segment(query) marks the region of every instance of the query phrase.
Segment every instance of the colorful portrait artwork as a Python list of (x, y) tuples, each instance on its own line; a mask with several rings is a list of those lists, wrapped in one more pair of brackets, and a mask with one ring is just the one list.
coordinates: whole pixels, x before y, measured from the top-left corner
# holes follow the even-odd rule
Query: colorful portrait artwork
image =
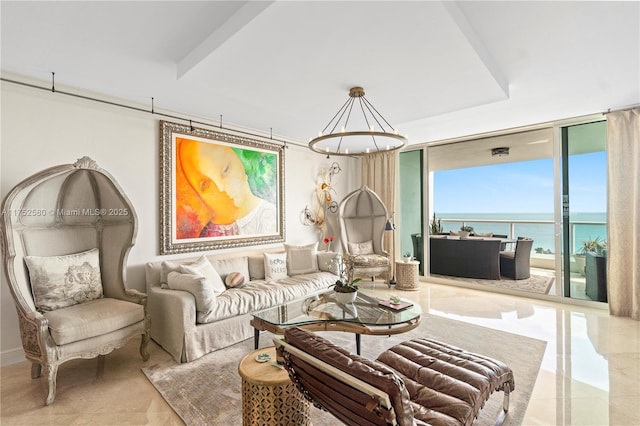
[(236, 148), (225, 144), (206, 142), (187, 137), (176, 137), (175, 144), (176, 174), (176, 236), (178, 240), (185, 239), (233, 236), (239, 235), (252, 236), (277, 233), (278, 228), (276, 178), (277, 167), (276, 154), (241, 148)]
[[(246, 145), (219, 140), (225, 134), (215, 133), (215, 140), (186, 133), (171, 132), (171, 181), (170, 212), (171, 244), (193, 244), (200, 249), (230, 247), (262, 242), (254, 239), (266, 238), (265, 242), (271, 242), (270, 237), (282, 239), (281, 182), (282, 153), (280, 149), (262, 149), (259, 144)], [(213, 245), (197, 245), (214, 241)], [(194, 251), (190, 247), (179, 251)], [(234, 142), (243, 138), (231, 137)], [(239, 239), (243, 243), (235, 244)], [(215, 242), (224, 242), (217, 246)]]

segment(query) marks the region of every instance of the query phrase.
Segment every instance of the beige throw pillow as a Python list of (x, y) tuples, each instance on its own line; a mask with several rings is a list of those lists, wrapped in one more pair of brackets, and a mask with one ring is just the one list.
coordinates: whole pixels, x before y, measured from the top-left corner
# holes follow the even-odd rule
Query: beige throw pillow
[(317, 255), (319, 270), (332, 273), (335, 275), (339, 275), (340, 271), (339, 269), (342, 261), (342, 255), (338, 253), (334, 252), (318, 252)]
[(363, 242), (357, 243), (353, 243), (349, 242), (348, 245), (350, 253), (354, 255), (360, 255), (373, 254), (373, 244), (371, 240)]
[(192, 263), (187, 265), (181, 265), (179, 268), (179, 272), (183, 273), (200, 275), (206, 278), (214, 292), (219, 294), (225, 291), (226, 287), (220, 276), (205, 256), (202, 256)]
[(169, 288), (173, 290), (180, 290), (188, 292), (194, 296), (196, 304), (196, 310), (202, 312), (209, 312), (216, 298), (216, 295), (207, 277), (199, 274), (191, 274), (172, 271), (168, 273), (167, 281)]
[(103, 297), (99, 258), (99, 250), (95, 248), (87, 251), (68, 255), (48, 257), (30, 256), (25, 257), (30, 279), (32, 291), (36, 308), (41, 311), (50, 311), (98, 299)]
[(287, 273), (290, 275), (296, 275), (308, 273), (317, 272), (318, 270), (317, 252), (318, 242), (316, 242), (311, 244), (302, 246), (294, 246), (285, 244), (285, 246), (287, 257)]

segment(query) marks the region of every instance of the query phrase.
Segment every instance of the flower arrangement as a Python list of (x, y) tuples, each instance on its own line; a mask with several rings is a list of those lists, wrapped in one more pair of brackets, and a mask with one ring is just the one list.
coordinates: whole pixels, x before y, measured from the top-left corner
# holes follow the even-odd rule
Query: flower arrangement
[(328, 288), (333, 288), (336, 293), (353, 293), (357, 291), (359, 287), (358, 287), (357, 283), (361, 281), (361, 278), (352, 279), (348, 275), (347, 271), (347, 267), (342, 260), (342, 256), (338, 255), (330, 261), (331, 269), (335, 266), (339, 277), (334, 284), (333, 284)]
[(323, 239), (323, 241), (327, 246), (327, 251), (330, 251), (331, 243), (332, 242), (334, 241), (334, 236), (328, 236)]

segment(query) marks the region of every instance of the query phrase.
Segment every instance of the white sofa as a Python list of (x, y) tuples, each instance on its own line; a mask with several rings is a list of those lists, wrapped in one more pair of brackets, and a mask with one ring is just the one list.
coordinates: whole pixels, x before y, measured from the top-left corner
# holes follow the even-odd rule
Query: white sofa
[[(337, 280), (335, 265), (331, 260), (337, 254), (313, 251), (315, 271), (297, 274), (291, 263), (291, 247), (287, 247), (287, 266), (290, 275), (286, 278), (274, 280), (265, 279), (264, 253), (246, 255), (234, 254), (227, 257), (206, 256), (224, 283), (226, 276), (234, 272), (241, 272), (245, 277), (245, 285), (240, 288), (229, 288), (217, 295), (207, 312), (196, 310), (196, 299), (191, 292), (170, 289), (162, 282), (163, 262), (165, 269), (177, 263), (184, 265), (192, 262), (197, 258), (152, 262), (146, 264), (147, 306), (151, 321), (150, 333), (152, 338), (168, 352), (180, 363), (190, 362), (206, 354), (252, 337), (254, 332), (250, 322), (252, 312), (281, 304), (288, 301), (325, 291)], [(298, 250), (298, 258), (310, 259)]]

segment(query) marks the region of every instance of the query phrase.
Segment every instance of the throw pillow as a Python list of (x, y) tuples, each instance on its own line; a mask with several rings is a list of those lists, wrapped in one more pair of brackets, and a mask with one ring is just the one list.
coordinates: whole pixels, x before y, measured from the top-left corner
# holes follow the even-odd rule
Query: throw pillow
[(224, 259), (216, 259), (211, 262), (215, 269), (223, 280), (225, 280), (227, 275), (233, 272), (241, 272), (245, 278), (245, 282), (248, 282), (250, 279), (248, 263), (248, 256), (243, 256), (241, 257), (232, 258)]
[(349, 242), (348, 245), (350, 253), (354, 255), (360, 255), (373, 254), (373, 242), (371, 240), (363, 242), (357, 243), (353, 243)]
[(286, 253), (264, 253), (265, 280), (269, 281), (282, 279), (288, 277), (287, 270)]
[(296, 275), (314, 272), (318, 271), (317, 252), (318, 242), (303, 246), (292, 246), (285, 243), (285, 247), (287, 256), (287, 272), (291, 275)]
[(50, 311), (98, 299), (103, 297), (99, 258), (99, 250), (95, 248), (84, 252), (68, 255), (48, 257), (30, 256), (25, 257), (36, 307), (39, 311)]
[(322, 271), (333, 273), (335, 275), (340, 275), (340, 265), (342, 261), (342, 257), (339, 253), (333, 252), (318, 252), (317, 256), (319, 268)]
[(244, 286), (245, 282), (244, 276), (242, 273), (238, 272), (233, 272), (229, 274), (228, 274), (225, 279), (225, 283), (227, 288), (241, 288)]
[(264, 263), (264, 259), (263, 255), (253, 255), (248, 257), (248, 268), (249, 272), (250, 280), (263, 280), (265, 277)]
[(167, 282), (170, 289), (175, 290), (180, 290), (188, 292), (194, 296), (196, 304), (196, 310), (202, 312), (206, 312), (210, 311), (216, 297), (215, 293), (207, 277), (199, 274), (191, 274), (172, 271), (168, 275)]
[(475, 236), (478, 237), (493, 237), (493, 233), (475, 233)]
[(187, 265), (180, 265), (179, 272), (204, 276), (207, 280), (215, 293), (223, 293), (226, 289), (225, 285), (220, 276), (205, 256), (202, 256), (192, 263)]
[(182, 264), (176, 261), (162, 261), (161, 265), (160, 276), (160, 284), (167, 284), (168, 276), (169, 272), (179, 272), (180, 267)]

